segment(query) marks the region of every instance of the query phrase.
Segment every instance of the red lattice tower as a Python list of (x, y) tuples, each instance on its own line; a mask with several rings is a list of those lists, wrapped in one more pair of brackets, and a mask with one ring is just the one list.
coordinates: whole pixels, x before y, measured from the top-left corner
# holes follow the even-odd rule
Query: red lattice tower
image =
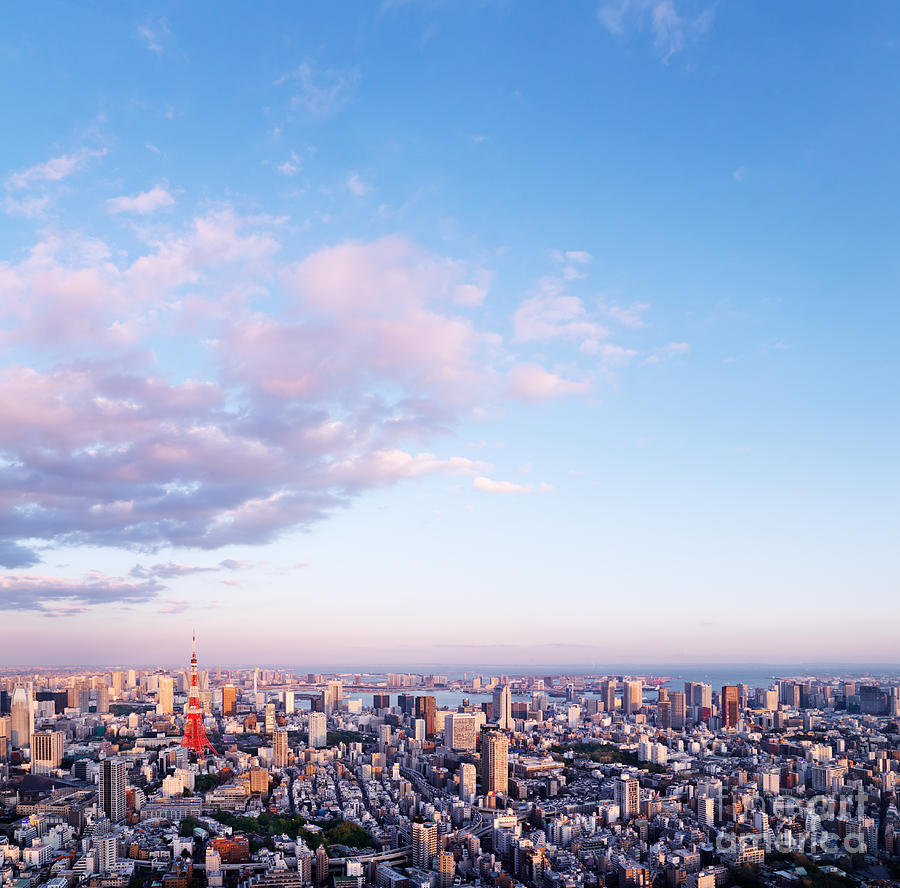
[(192, 638), (192, 649), (190, 687), (184, 737), (181, 745), (194, 751), (199, 757), (208, 749), (215, 751), (206, 734), (202, 721), (202, 710), (199, 697), (199, 688), (196, 651), (196, 641), (195, 634)]

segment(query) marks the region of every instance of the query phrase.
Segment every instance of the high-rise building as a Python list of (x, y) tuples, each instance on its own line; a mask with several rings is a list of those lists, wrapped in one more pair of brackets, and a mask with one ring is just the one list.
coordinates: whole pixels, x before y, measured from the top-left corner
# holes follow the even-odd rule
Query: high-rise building
[(276, 725), (276, 707), (274, 703), (266, 703), (264, 711), (264, 729), (266, 734), (270, 736), (274, 733)]
[(637, 713), (641, 708), (643, 704), (643, 682), (639, 679), (634, 680), (628, 680), (624, 682), (623, 706), (625, 714), (629, 715)]
[(680, 691), (673, 691), (669, 694), (671, 707), (671, 727), (675, 730), (680, 730), (684, 729), (686, 721), (686, 703), (685, 694)]
[(105, 835), (95, 836), (92, 840), (93, 846), (97, 853), (97, 865), (99, 873), (109, 873), (115, 865), (117, 860), (117, 840), (115, 835)]
[(459, 796), (463, 801), (471, 804), (475, 800), (476, 794), (476, 787), (477, 771), (475, 765), (467, 762), (462, 762), (459, 768)]
[(327, 717), (324, 713), (314, 712), (310, 712), (308, 719), (308, 745), (312, 748), (324, 748), (327, 744)]
[(60, 731), (40, 731), (32, 734), (31, 752), (32, 774), (46, 774), (60, 767), (63, 758), (64, 742), (64, 733)]
[(498, 732), (492, 732), (482, 736), (482, 782), (485, 793), (495, 793), (506, 796), (508, 792), (508, 751), (509, 743), (505, 734)]
[(640, 809), (640, 783), (635, 777), (622, 776), (615, 779), (614, 788), (614, 799), (620, 810), (620, 815), (623, 820), (628, 820), (636, 816)]
[(722, 709), (721, 714), (722, 726), (726, 728), (732, 728), (737, 726), (739, 715), (739, 688), (735, 685), (727, 685), (722, 687), (721, 702)]
[(601, 682), (600, 689), (600, 698), (603, 703), (605, 711), (610, 712), (614, 712), (616, 707), (616, 690), (617, 682), (613, 679), (606, 679)]
[(170, 676), (161, 675), (158, 679), (158, 687), (156, 713), (159, 715), (172, 715), (174, 712), (174, 679)]
[(414, 822), (412, 824), (412, 856), (414, 865), (423, 869), (429, 869), (432, 858), (438, 851), (438, 837), (437, 824), (431, 821), (427, 822)]
[(326, 685), (325, 698), (325, 711), (327, 715), (342, 710), (343, 692), (342, 680), (329, 680)]
[(34, 732), (34, 715), (31, 703), (30, 693), (27, 688), (20, 686), (14, 689), (11, 700), (10, 709), (11, 743), (12, 747), (17, 748), (29, 746), (31, 741), (31, 736)]
[(232, 716), (236, 714), (236, 687), (232, 684), (225, 684), (222, 689), (222, 712), (224, 716)]
[(415, 702), (415, 712), (416, 718), (424, 720), (425, 724), (425, 735), (426, 739), (433, 739), (435, 733), (436, 711), (436, 699), (432, 696), (417, 696)]
[(373, 708), (377, 710), (380, 709), (390, 709), (390, 694), (373, 694)]
[(455, 873), (455, 858), (453, 852), (449, 851), (441, 851), (437, 854), (438, 888), (449, 888), (453, 885)]
[(322, 888), (328, 884), (329, 880), (329, 859), (324, 844), (319, 846), (316, 851), (315, 856), (316, 884), (318, 888)]
[(295, 712), (295, 695), (293, 691), (289, 690), (284, 690), (284, 708), (285, 714), (289, 716)]
[(454, 713), (447, 718), (445, 723), (446, 745), (455, 750), (475, 750), (477, 733), (475, 716), (468, 713)]
[(514, 726), (512, 716), (511, 693), (509, 686), (505, 684), (494, 690), (492, 698), (492, 717), (497, 723), (501, 730), (512, 730)]
[(413, 715), (415, 711), (415, 697), (410, 694), (398, 694), (398, 705), (404, 715), (409, 716)]
[(277, 768), (285, 768), (289, 763), (288, 733), (286, 729), (279, 729), (274, 731), (273, 736), (273, 765)]
[(125, 817), (126, 809), (125, 803), (126, 765), (125, 760), (120, 758), (103, 759), (100, 764), (100, 776), (98, 803), (100, 808), (108, 819), (114, 823), (122, 821)]

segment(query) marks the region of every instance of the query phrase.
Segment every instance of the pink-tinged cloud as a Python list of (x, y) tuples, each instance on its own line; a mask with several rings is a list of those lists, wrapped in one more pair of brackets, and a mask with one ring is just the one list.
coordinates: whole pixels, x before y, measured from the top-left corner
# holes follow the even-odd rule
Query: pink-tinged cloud
[(531, 363), (521, 363), (513, 366), (509, 372), (506, 391), (507, 395), (520, 400), (536, 402), (556, 397), (584, 394), (590, 390), (590, 382), (586, 380), (577, 381), (569, 380), (547, 370), (539, 365)]
[(147, 215), (174, 205), (175, 199), (167, 187), (163, 185), (157, 185), (151, 189), (133, 196), (121, 196), (107, 200), (107, 211), (113, 214), (119, 214), (123, 213), (130, 214)]
[(85, 611), (96, 606), (129, 605), (153, 600), (164, 587), (153, 579), (137, 582), (93, 572), (78, 580), (41, 575), (12, 575), (0, 576), (0, 610), (36, 611), (49, 616), (53, 616)]
[(532, 493), (534, 488), (531, 484), (523, 484), (506, 481), (498, 481), (482, 476), (474, 478), (471, 486), (475, 489), (485, 493), (502, 494), (506, 495), (511, 494), (523, 494)]
[(68, 177), (85, 166), (90, 159), (106, 155), (106, 149), (98, 149), (94, 150), (86, 148), (72, 154), (64, 154), (20, 171), (10, 174), (6, 181), (6, 187), (15, 191), (41, 183), (56, 182)]
[(539, 293), (523, 301), (515, 312), (514, 321), (515, 340), (521, 343), (557, 339), (566, 340), (577, 343), (581, 350), (589, 354), (595, 353), (599, 344), (609, 334), (605, 327), (591, 319), (581, 299), (562, 293), (557, 282), (545, 278)]
[[(533, 401), (588, 392), (589, 385), (530, 362), (514, 363), (508, 372), (499, 370), (511, 357), (501, 337), (469, 311), (483, 299), (491, 280), (483, 269), (431, 252), (400, 236), (325, 246), (299, 260), (282, 259), (282, 219), (240, 217), (227, 206), (193, 219), (184, 231), (156, 232), (139, 255), (127, 258), (95, 238), (49, 231), (18, 263), (0, 263), (0, 339), (6, 359), (0, 366), (0, 453), (5, 469), (0, 491), (0, 565), (25, 569), (38, 560), (34, 544), (111, 546), (148, 551), (174, 546), (214, 549), (233, 544), (267, 543), (287, 531), (319, 521), (367, 490), (439, 473), (488, 477), (491, 464), (434, 450), (435, 440), (451, 433), (460, 421), (505, 397)], [(581, 346), (604, 335), (579, 304), (546, 285), (531, 310), (520, 312), (523, 338), (549, 336)], [(137, 566), (135, 576), (150, 581), (213, 569), (175, 562)]]

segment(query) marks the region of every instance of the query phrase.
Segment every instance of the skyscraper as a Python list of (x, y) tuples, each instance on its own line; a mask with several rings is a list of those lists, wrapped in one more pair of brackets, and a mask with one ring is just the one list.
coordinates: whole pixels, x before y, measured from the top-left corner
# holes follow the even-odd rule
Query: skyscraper
[(482, 755), (482, 782), (485, 793), (493, 792), (505, 796), (508, 792), (508, 750), (509, 744), (506, 735), (498, 732), (491, 732), (483, 736)]
[(288, 733), (286, 729), (279, 729), (274, 731), (273, 736), (273, 765), (277, 768), (283, 768), (287, 766), (289, 761)]
[(274, 733), (276, 724), (276, 707), (274, 703), (266, 703), (264, 710), (264, 729), (266, 734), (271, 736)]
[(492, 711), (492, 716), (501, 730), (512, 730), (514, 723), (512, 718), (511, 693), (509, 686), (505, 684), (494, 690), (492, 700), (493, 704)]
[(39, 731), (32, 735), (31, 751), (32, 773), (37, 774), (45, 774), (60, 767), (63, 758), (64, 736), (63, 731)]
[(671, 727), (676, 730), (680, 730), (684, 729), (686, 721), (686, 707), (685, 694), (680, 691), (673, 691), (669, 694), (671, 706)]
[(156, 711), (158, 715), (172, 715), (174, 712), (174, 679), (170, 676), (161, 675), (158, 679), (158, 690)]
[(476, 721), (474, 715), (467, 713), (453, 713), (446, 721), (446, 739), (445, 744), (454, 750), (476, 750)]
[(616, 779), (614, 786), (614, 799), (620, 810), (620, 815), (623, 820), (627, 820), (637, 815), (640, 809), (640, 783), (635, 777), (621, 776)]
[(735, 685), (727, 685), (722, 687), (721, 703), (722, 707), (722, 711), (721, 715), (723, 727), (732, 728), (737, 725), (739, 716), (739, 688)]
[(308, 719), (308, 745), (312, 748), (321, 748), (326, 746), (327, 742), (327, 717), (324, 713), (314, 712), (310, 712)]
[(326, 685), (325, 698), (325, 711), (327, 715), (342, 710), (343, 690), (342, 680), (329, 680)]
[(610, 712), (615, 712), (616, 692), (617, 683), (615, 679), (606, 679), (601, 682), (600, 689), (600, 697), (603, 703), (605, 711)]
[(99, 778), (100, 776), (98, 803), (100, 808), (112, 823), (123, 821), (126, 812), (125, 799), (125, 760), (118, 758), (112, 758), (101, 761)]
[(232, 684), (225, 684), (222, 689), (222, 711), (224, 716), (231, 716), (236, 714), (236, 687)]
[(436, 710), (436, 699), (432, 696), (417, 696), (415, 702), (415, 712), (416, 718), (424, 720), (425, 724), (425, 737), (433, 740), (435, 732)]
[(643, 685), (640, 679), (624, 681), (623, 707), (626, 714), (634, 714), (639, 711), (643, 704)]
[(34, 716), (32, 708), (30, 695), (28, 689), (20, 686), (14, 689), (11, 701), (10, 712), (11, 736), (11, 745), (15, 748), (19, 748), (29, 746), (34, 729)]
[(423, 869), (429, 869), (432, 858), (438, 851), (438, 835), (436, 822), (412, 822), (412, 855), (414, 865)]
[(468, 803), (472, 803), (476, 796), (476, 784), (477, 772), (474, 764), (463, 762), (459, 768), (459, 797), (464, 801)]

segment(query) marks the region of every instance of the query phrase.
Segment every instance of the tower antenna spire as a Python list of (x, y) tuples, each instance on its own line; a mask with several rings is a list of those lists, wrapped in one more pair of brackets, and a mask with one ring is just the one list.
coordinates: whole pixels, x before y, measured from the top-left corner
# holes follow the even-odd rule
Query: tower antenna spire
[(194, 750), (198, 757), (202, 755), (206, 749), (214, 750), (206, 735), (202, 720), (202, 708), (200, 702), (196, 650), (196, 632), (192, 629), (192, 655), (190, 665), (190, 685), (187, 712), (185, 722), (185, 731), (181, 746)]

